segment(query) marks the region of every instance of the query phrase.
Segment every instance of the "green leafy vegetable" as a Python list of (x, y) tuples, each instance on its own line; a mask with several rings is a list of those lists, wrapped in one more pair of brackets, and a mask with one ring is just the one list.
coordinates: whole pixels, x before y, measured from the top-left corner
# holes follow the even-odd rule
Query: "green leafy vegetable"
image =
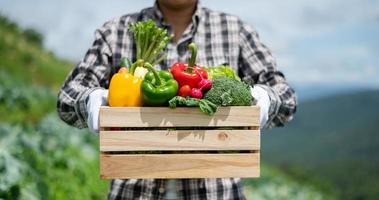
[(131, 23), (129, 26), (130, 30), (133, 32), (135, 41), (136, 42), (137, 60), (141, 59), (146, 62), (150, 63), (154, 66), (163, 60), (165, 56), (162, 52), (172, 37), (173, 36), (168, 36), (167, 30), (162, 28), (157, 27), (156, 23), (152, 20), (148, 20), (135, 23)]
[(216, 78), (213, 82), (213, 86), (209, 91), (205, 93), (204, 98), (205, 99), (219, 106), (249, 106), (252, 104), (253, 98), (250, 92), (250, 87), (246, 83), (227, 77), (223, 76), (223, 77)]
[(219, 66), (218, 66), (206, 68), (208, 73), (208, 78), (212, 80), (213, 80), (220, 77), (229, 77), (239, 81), (241, 81), (241, 79), (235, 73), (231, 67), (227, 65), (221, 65)]
[(188, 97), (174, 96), (169, 102), (169, 107), (171, 108), (175, 108), (179, 106), (195, 107), (199, 107), (201, 111), (209, 115), (213, 115), (217, 110), (218, 106), (213, 103), (209, 101), (204, 99), (200, 99)]

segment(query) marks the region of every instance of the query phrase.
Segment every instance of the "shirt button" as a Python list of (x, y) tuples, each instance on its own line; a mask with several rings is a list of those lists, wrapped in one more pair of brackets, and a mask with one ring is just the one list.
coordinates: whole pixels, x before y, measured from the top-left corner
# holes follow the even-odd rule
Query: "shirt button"
[(166, 192), (165, 191), (165, 190), (162, 186), (160, 189), (159, 187), (159, 192), (162, 193)]

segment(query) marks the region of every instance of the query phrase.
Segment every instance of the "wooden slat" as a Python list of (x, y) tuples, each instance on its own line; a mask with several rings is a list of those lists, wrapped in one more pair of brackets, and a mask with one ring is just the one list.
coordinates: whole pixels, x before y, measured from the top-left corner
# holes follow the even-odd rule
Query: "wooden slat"
[(113, 151), (143, 151), (166, 150), (247, 150), (260, 150), (260, 130), (159, 130), (157, 131), (100, 131), (100, 151), (106, 152)]
[(134, 178), (207, 178), (236, 177), (259, 177), (260, 172), (259, 163), (260, 153), (230, 154), (163, 154), (159, 155), (155, 154), (133, 155), (129, 154), (123, 155), (107, 154), (101, 153), (100, 158), (100, 174), (102, 179), (112, 179), (119, 178), (123, 179)]
[(218, 111), (213, 116), (209, 116), (203, 113), (197, 108), (180, 107), (180, 108), (173, 109), (166, 107), (100, 107), (100, 127), (203, 127), (207, 126), (214, 127), (218, 126), (229, 127), (259, 126), (259, 107), (255, 106), (233, 106), (231, 107), (220, 107)]

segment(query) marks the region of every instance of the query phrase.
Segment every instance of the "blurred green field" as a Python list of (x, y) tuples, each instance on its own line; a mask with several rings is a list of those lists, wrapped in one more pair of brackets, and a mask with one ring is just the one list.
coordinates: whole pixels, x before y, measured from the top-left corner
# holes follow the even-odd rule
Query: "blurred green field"
[[(108, 182), (99, 179), (98, 153), (98, 136), (86, 130), (80, 130), (64, 124), (58, 117), (55, 110), (57, 92), (73, 65), (73, 64), (55, 57), (52, 53), (43, 49), (41, 35), (32, 30), (22, 30), (15, 24), (11, 22), (4, 17), (0, 17), (0, 145), (0, 199), (52, 199), (56, 200), (65, 199), (105, 199), (108, 191)], [(272, 166), (262, 165), (262, 177), (258, 179), (248, 179), (244, 180), (246, 196), (250, 199), (334, 199), (332, 194), (321, 192), (310, 184), (301, 183)]]
[(81, 130), (70, 127), (63, 123), (58, 117), (55, 110), (57, 93), (60, 86), (71, 69), (73, 64), (55, 57), (52, 53), (42, 49), (42, 37), (38, 32), (31, 30), (22, 30), (15, 24), (11, 22), (4, 17), (0, 17), (0, 122), (0, 199), (105, 199), (108, 188), (108, 181), (99, 180), (97, 137), (86, 130)]
[[(280, 130), (272, 130), (263, 135), (262, 139), (263, 147), (262, 151), (265, 161), (273, 165), (280, 167), (293, 177), (302, 182), (311, 182), (323, 190), (334, 190), (338, 195), (340, 199), (360, 199), (375, 200), (379, 198), (379, 136), (378, 132), (379, 114), (377, 107), (379, 103), (379, 90), (367, 90), (352, 93), (333, 96), (306, 102), (302, 104), (296, 116), (297, 120)], [(286, 152), (284, 157), (281, 152)], [(313, 177), (308, 175), (313, 173)]]

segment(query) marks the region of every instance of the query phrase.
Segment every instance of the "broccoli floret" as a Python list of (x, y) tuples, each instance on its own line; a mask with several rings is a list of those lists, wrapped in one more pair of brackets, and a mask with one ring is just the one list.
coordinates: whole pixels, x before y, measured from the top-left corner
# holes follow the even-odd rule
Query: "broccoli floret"
[(250, 92), (249, 85), (243, 82), (227, 77), (220, 77), (213, 80), (213, 85), (211, 89), (204, 94), (204, 99), (208, 100), (213, 103), (220, 106), (249, 106), (252, 104), (253, 98)]

